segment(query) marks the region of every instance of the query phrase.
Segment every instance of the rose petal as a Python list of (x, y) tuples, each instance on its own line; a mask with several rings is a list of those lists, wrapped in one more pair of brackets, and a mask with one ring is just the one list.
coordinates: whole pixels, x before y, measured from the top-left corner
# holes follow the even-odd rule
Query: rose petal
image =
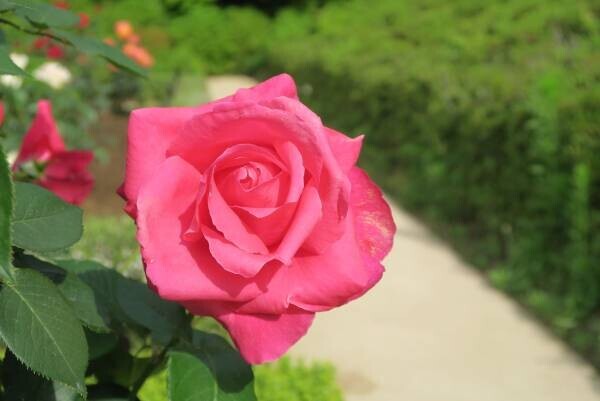
[(246, 101), (256, 102), (270, 99), (281, 96), (297, 99), (297, 92), (295, 83), (293, 79), (290, 75), (284, 73), (273, 77), (264, 81), (253, 87), (248, 89), (239, 89), (233, 97), (233, 101), (237, 101), (248, 102)]
[(302, 156), (296, 146), (292, 142), (286, 141), (275, 145), (276, 150), (283, 162), (287, 167), (290, 181), (289, 186), (289, 190), (285, 202), (296, 202), (299, 198), (304, 187), (304, 181), (305, 173)]
[(192, 302), (184, 304), (193, 314), (210, 315), (216, 318), (226, 328), (244, 359), (251, 364), (259, 364), (272, 361), (280, 357), (293, 345), (306, 334), (314, 319), (314, 314), (292, 306), (284, 313), (279, 315), (263, 314), (241, 314), (233, 312), (231, 308), (220, 305), (214, 306)]
[(361, 150), (364, 137), (363, 134), (355, 138), (350, 138), (342, 133), (330, 128), (325, 127), (329, 142), (335, 157), (343, 171), (348, 173), (352, 167), (356, 164)]
[(183, 124), (198, 112), (196, 108), (191, 107), (187, 108), (147, 108), (134, 110), (130, 115), (128, 131), (128, 140), (125, 179), (122, 191), (128, 203), (128, 208), (135, 204), (140, 187), (153, 176), (158, 167), (166, 158), (166, 149), (178, 134)]
[(81, 204), (90, 194), (94, 185), (94, 178), (87, 169), (88, 166), (93, 159), (93, 152), (87, 151), (63, 151), (53, 155), (49, 161), (39, 182), (41, 186), (46, 188), (67, 202), (77, 205)]
[(125, 178), (123, 185), (118, 192), (127, 202), (126, 211), (135, 217), (135, 204), (138, 192), (143, 183), (152, 177), (158, 165), (166, 159), (166, 152), (171, 143), (178, 135), (183, 127), (193, 116), (209, 112), (219, 103), (229, 101), (232, 97), (227, 97), (196, 107), (143, 108), (134, 110), (130, 115), (128, 130), (128, 139)]
[(254, 277), (266, 263), (273, 259), (273, 256), (249, 253), (242, 250), (224, 238), (223, 235), (213, 230), (206, 226), (202, 226), (202, 232), (209, 245), (210, 252), (222, 268), (232, 273), (248, 278)]
[(272, 208), (257, 208), (237, 206), (232, 207), (247, 227), (253, 232), (260, 237), (264, 244), (269, 247), (280, 242), (284, 235), (287, 231), (297, 206), (297, 202), (293, 202)]
[(262, 293), (256, 284), (225, 271), (214, 261), (204, 241), (189, 243), (182, 240), (182, 234), (190, 224), (201, 176), (194, 168), (178, 157), (172, 157), (163, 162), (152, 177), (140, 188), (137, 203), (138, 240), (142, 248), (142, 255), (146, 268), (147, 278), (162, 298), (175, 301), (181, 301), (193, 299), (236, 300), (249, 300)]
[(330, 149), (318, 118), (306, 110), (307, 116), (300, 116), (284, 108), (307, 109), (299, 102), (283, 97), (272, 100), (267, 103), (222, 103), (210, 113), (196, 116), (184, 127), (181, 134), (168, 150), (168, 155), (178, 155), (186, 160), (200, 171), (206, 171), (213, 162), (229, 147), (239, 144), (251, 144), (268, 147), (281, 142), (289, 141), (295, 144), (303, 156), (305, 166), (315, 176), (320, 175), (322, 162), (320, 146)]
[(52, 114), (52, 108), (51, 103), (47, 100), (39, 100), (37, 106), (37, 111), (33, 122), (23, 139), (22, 144), (17, 157), (13, 166), (13, 170), (23, 163), (30, 160), (43, 161), (47, 161), (55, 153), (60, 152), (65, 150), (65, 145), (58, 131), (58, 128)]
[(379, 262), (363, 252), (357, 242), (350, 218), (346, 223), (347, 228), (342, 238), (333, 244), (324, 254), (313, 256), (296, 256), (290, 266), (274, 268), (274, 272), (261, 272), (256, 278), (262, 285), (269, 287), (267, 291), (256, 298), (248, 301), (238, 307), (236, 312), (243, 313), (280, 313), (291, 304), (313, 312), (328, 310), (346, 303), (363, 294), (381, 279), (384, 270)]
[(277, 249), (276, 253), (279, 259), (285, 264), (290, 264), (298, 249), (303, 245), (314, 228), (322, 218), (322, 204), (319, 195), (314, 186), (308, 185), (305, 189), (300, 199), (293, 219), (290, 225)]
[(387, 202), (383, 199), (381, 191), (377, 185), (371, 181), (367, 174), (360, 168), (355, 167), (351, 169), (349, 176), (352, 184), (351, 201), (352, 209), (357, 241), (359, 245), (364, 253), (379, 261), (383, 259), (392, 248), (394, 234), (396, 229), (392, 216), (391, 210)]

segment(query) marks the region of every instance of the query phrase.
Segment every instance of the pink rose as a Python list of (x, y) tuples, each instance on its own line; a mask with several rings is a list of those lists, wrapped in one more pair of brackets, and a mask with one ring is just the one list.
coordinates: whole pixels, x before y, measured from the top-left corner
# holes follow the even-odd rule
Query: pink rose
[(67, 202), (78, 205), (85, 200), (93, 188), (94, 180), (87, 168), (93, 159), (93, 152), (81, 150), (67, 151), (52, 114), (50, 101), (45, 100), (38, 101), (36, 116), (29, 130), (24, 137), (17, 157), (12, 167), (14, 173), (31, 174), (37, 184), (49, 190)]
[(380, 262), (390, 249), (395, 228), (389, 208), (376, 185), (355, 164), (361, 149), (362, 137), (352, 139), (323, 125), (318, 117), (298, 100), (292, 77), (284, 74), (270, 79), (250, 89), (242, 89), (232, 96), (199, 107), (181, 108), (151, 108), (135, 110), (130, 117), (126, 177), (120, 192), (127, 202), (126, 211), (136, 220), (146, 275), (150, 285), (162, 298), (182, 303), (192, 314), (213, 316), (228, 330), (244, 358), (251, 363), (261, 363), (278, 358), (307, 332), (316, 312), (326, 311), (359, 297), (379, 281), (384, 270)]

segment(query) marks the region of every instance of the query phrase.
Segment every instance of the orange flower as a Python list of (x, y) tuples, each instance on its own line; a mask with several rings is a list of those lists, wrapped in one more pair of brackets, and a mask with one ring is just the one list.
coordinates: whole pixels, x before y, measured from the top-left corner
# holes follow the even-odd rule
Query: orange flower
[(110, 46), (115, 46), (115, 42), (113, 38), (107, 37), (108, 38), (104, 38), (103, 41), (106, 44)]
[(123, 48), (123, 53), (134, 61), (141, 66), (146, 68), (150, 67), (154, 64), (154, 60), (151, 54), (144, 48), (138, 45), (131, 43), (126, 43)]
[(119, 39), (124, 40), (126, 40), (134, 34), (134, 31), (132, 26), (130, 22), (126, 20), (120, 20), (115, 22), (114, 29), (115, 33)]

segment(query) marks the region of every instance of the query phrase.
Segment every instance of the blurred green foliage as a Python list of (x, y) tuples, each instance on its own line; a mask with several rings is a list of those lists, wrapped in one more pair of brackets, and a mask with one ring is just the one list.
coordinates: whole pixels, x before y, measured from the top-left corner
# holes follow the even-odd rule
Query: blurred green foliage
[(600, 3), (592, 0), (498, 0), (483, 2), (475, 0), (377, 0), (328, 1), (323, 7), (283, 8), (272, 18), (253, 8), (219, 7), (208, 1), (187, 5), (184, 12), (171, 15), (160, 0), (146, 0), (142, 9), (135, 0), (105, 1), (97, 24), (109, 32), (115, 19), (128, 18), (139, 25), (157, 59), (157, 69), (219, 73), (246, 72), (262, 77), (283, 71), (291, 73), (299, 83), (301, 97), (332, 127), (353, 135), (366, 133), (366, 142), (361, 162), (385, 189), (451, 241), (465, 257), (488, 274), (492, 282), (528, 306), (600, 368), (600, 132)]

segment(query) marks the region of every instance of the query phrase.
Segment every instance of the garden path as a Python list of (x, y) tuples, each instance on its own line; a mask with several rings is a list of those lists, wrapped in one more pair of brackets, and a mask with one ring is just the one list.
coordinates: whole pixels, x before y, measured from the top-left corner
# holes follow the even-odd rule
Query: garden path
[[(544, 328), (511, 299), (489, 286), (483, 277), (461, 260), (449, 247), (436, 239), (420, 224), (399, 208), (393, 207), (394, 218), (398, 228), (394, 248), (385, 261), (387, 271), (379, 284), (362, 298), (342, 308), (318, 315), (311, 330), (292, 350), (292, 354), (308, 359), (329, 360), (336, 365), (339, 380), (348, 401), (596, 401), (600, 400), (600, 380), (593, 369)], [(231, 94), (236, 88), (253, 85), (248, 77), (229, 76), (209, 78), (206, 83), (209, 96), (215, 98)]]

